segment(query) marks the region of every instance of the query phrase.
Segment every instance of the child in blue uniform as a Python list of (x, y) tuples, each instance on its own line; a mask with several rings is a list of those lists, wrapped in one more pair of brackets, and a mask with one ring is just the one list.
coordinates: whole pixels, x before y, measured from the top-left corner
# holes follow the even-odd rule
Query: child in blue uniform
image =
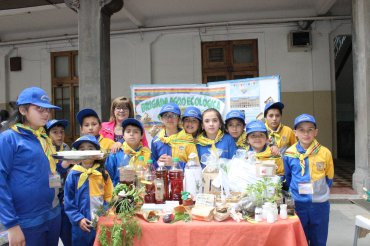
[(218, 110), (211, 108), (204, 111), (202, 115), (202, 124), (203, 132), (198, 136), (196, 145), (198, 153), (199, 159), (201, 160), (202, 155), (207, 154), (211, 150), (221, 149), (222, 151), (220, 158), (232, 159), (235, 153), (237, 148), (234, 140), (229, 134), (225, 134), (225, 126), (221, 115)]
[(239, 148), (244, 149), (247, 147), (246, 138), (246, 133), (244, 130), (246, 125), (245, 120), (245, 115), (242, 111), (238, 110), (231, 110), (226, 116), (225, 122), (226, 128), (226, 130), (233, 138), (238, 149)]
[(166, 166), (173, 166), (172, 159), (176, 157), (180, 160), (179, 164), (183, 169), (188, 160), (188, 156), (192, 153), (197, 153), (195, 145), (193, 136), (180, 129), (178, 126), (181, 114), (180, 108), (177, 104), (173, 103), (169, 103), (162, 107), (159, 114), (164, 125), (164, 129), (161, 130), (153, 139), (151, 145), (151, 158), (153, 161), (154, 167), (157, 168), (158, 166), (157, 162), (164, 162)]
[(114, 154), (110, 154), (106, 161), (105, 165), (108, 172), (113, 182), (114, 187), (119, 183), (120, 179), (119, 172), (119, 168), (124, 166), (131, 165), (135, 168), (135, 163), (138, 159), (139, 156), (144, 156), (144, 161), (145, 165), (150, 158), (151, 153), (149, 148), (143, 146), (142, 142), (144, 131), (144, 129), (140, 121), (133, 118), (128, 118), (122, 122), (123, 137), (124, 141), (120, 149)]
[(258, 120), (254, 120), (247, 124), (246, 128), (247, 140), (249, 146), (245, 147), (247, 151), (255, 151), (255, 158), (258, 160), (273, 160), (277, 166), (276, 173), (277, 175), (281, 176), (281, 181), (285, 180), (284, 179), (284, 168), (282, 159), (280, 155), (274, 155), (271, 150), (268, 144), (268, 133), (267, 129), (265, 125), (262, 121)]
[(60, 151), (69, 151), (70, 147), (65, 143), (64, 144), (65, 133), (65, 129), (66, 129), (68, 125), (68, 121), (66, 120), (58, 120), (54, 119), (49, 121), (48, 122), (45, 127), (46, 131), (48, 135), (51, 139), (53, 144), (55, 147), (57, 152)]
[[(72, 224), (72, 245), (78, 245), (85, 246), (93, 244), (95, 238), (96, 232), (91, 225), (96, 216), (96, 211), (103, 206), (106, 206), (112, 197), (113, 187), (111, 179), (105, 169), (102, 161), (90, 160), (84, 160), (78, 165), (74, 165), (67, 177), (65, 184), (65, 193), (64, 197), (65, 205), (65, 211)], [(96, 138), (90, 135), (85, 135), (76, 140), (72, 145), (73, 148), (79, 150), (100, 150), (100, 146)]]
[(61, 185), (59, 176), (56, 171), (56, 163), (52, 156), (56, 152), (50, 139), (45, 132), (44, 126), (47, 122), (50, 115), (50, 109), (61, 109), (51, 104), (48, 96), (45, 91), (37, 87), (31, 87), (22, 91), (17, 100), (17, 110), (14, 116), (9, 121), (11, 127), (0, 134), (0, 223), (4, 225), (8, 231), (8, 236), (10, 245), (22, 245), (49, 246), (58, 245), (61, 220), (59, 201), (57, 196)]
[(184, 127), (185, 132), (192, 135), (195, 140), (197, 137), (201, 132), (201, 119), (202, 121), (201, 111), (196, 107), (190, 106), (186, 108), (182, 117), (183, 129)]
[[(62, 241), (64, 246), (72, 245), (71, 236), (71, 224), (64, 210), (64, 191), (63, 189), (65, 180), (68, 172), (72, 166), (68, 162), (64, 161), (65, 162), (57, 162), (57, 170), (61, 177), (62, 185), (58, 195), (61, 207), (61, 223), (60, 237)], [(65, 134), (65, 129), (68, 125), (68, 120), (58, 120), (54, 119), (47, 122), (46, 127), (45, 125), (46, 132), (51, 139), (54, 146), (57, 152), (62, 151), (66, 151), (70, 150), (69, 146), (64, 142)]]
[(327, 148), (319, 144), (316, 138), (318, 132), (316, 122), (313, 116), (306, 114), (302, 114), (296, 118), (294, 124), (295, 134), (299, 141), (285, 151), (284, 162), (286, 181), (295, 203), (295, 210), (301, 221), (309, 245), (314, 246), (322, 246), (326, 245), (328, 233), (329, 217), (330, 207), (329, 200), (330, 188), (333, 182), (334, 170), (333, 161), (331, 153)]
[(108, 138), (104, 138), (99, 132), (101, 129), (101, 122), (99, 117), (95, 111), (92, 109), (86, 108), (84, 109), (83, 109), (78, 112), (76, 117), (80, 125), (80, 130), (81, 136), (86, 135), (91, 135), (96, 137), (100, 145), (102, 152), (106, 153), (110, 153), (111, 149), (114, 145), (114, 141)]

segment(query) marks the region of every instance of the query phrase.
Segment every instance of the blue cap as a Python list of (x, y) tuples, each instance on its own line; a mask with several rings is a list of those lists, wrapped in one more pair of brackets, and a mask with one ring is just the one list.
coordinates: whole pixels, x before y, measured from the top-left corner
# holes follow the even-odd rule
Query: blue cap
[(49, 121), (48, 121), (45, 127), (48, 132), (51, 128), (52, 128), (57, 125), (60, 125), (64, 127), (64, 130), (68, 125), (68, 121), (63, 119), (62, 120), (58, 120), (54, 119)]
[(167, 103), (169, 104), (165, 104), (161, 109), (159, 115), (161, 116), (165, 113), (170, 112), (176, 114), (180, 116), (181, 114), (181, 113), (180, 109), (178, 105), (174, 103)]
[(84, 118), (90, 116), (94, 116), (99, 119), (99, 117), (96, 112), (92, 109), (88, 108), (85, 108), (78, 112), (76, 117), (80, 125), (82, 125), (83, 121)]
[(201, 111), (196, 107), (192, 106), (190, 106), (186, 108), (182, 117), (183, 120), (186, 117), (192, 117), (196, 118), (201, 121), (202, 119)]
[(238, 110), (232, 110), (228, 113), (227, 113), (225, 121), (226, 122), (231, 119), (240, 119), (245, 125), (245, 115), (242, 111)]
[(122, 123), (122, 128), (124, 128), (129, 125), (133, 125), (139, 127), (141, 129), (142, 133), (144, 133), (144, 129), (142, 123), (138, 120), (133, 118), (129, 118), (125, 120)]
[(284, 104), (280, 102), (269, 102), (265, 105), (264, 112), (264, 117), (266, 117), (267, 111), (272, 108), (280, 109), (280, 111), (282, 111), (284, 107)]
[(51, 104), (50, 100), (47, 94), (43, 89), (36, 87), (31, 87), (24, 89), (19, 95), (17, 100), (16, 103), (18, 106), (26, 104), (31, 104), (45, 108), (54, 109), (62, 109), (59, 107)]
[(78, 149), (81, 144), (85, 142), (88, 142), (94, 145), (97, 149), (98, 150), (100, 150), (100, 145), (98, 141), (95, 136), (89, 135), (85, 135), (79, 138), (74, 142), (73, 142), (72, 146), (74, 149)]
[(295, 118), (294, 125), (294, 129), (296, 129), (299, 124), (305, 122), (309, 122), (315, 125), (316, 128), (317, 124), (316, 126), (316, 122), (315, 118), (312, 115), (306, 114), (303, 114), (299, 115), (299, 116)]
[(267, 132), (267, 129), (265, 125), (262, 121), (258, 120), (254, 120), (250, 122), (249, 122), (246, 127), (246, 133), (247, 135), (254, 132)]

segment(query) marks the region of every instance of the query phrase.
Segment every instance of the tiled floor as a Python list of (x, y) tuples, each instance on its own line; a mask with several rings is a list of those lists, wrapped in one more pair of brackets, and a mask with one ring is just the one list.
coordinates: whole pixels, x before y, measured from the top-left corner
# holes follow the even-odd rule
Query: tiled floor
[(334, 174), (335, 172), (333, 186), (331, 189), (331, 194), (356, 194), (356, 193), (352, 188), (352, 176), (354, 172), (355, 168), (355, 166), (354, 161), (335, 159), (334, 162)]

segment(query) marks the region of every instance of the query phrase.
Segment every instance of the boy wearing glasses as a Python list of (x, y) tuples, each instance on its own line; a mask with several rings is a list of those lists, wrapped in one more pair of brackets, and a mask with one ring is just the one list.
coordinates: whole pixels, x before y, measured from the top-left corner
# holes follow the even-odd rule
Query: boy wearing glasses
[(328, 233), (329, 217), (330, 207), (329, 200), (330, 188), (332, 184), (334, 175), (334, 169), (332, 156), (330, 151), (325, 147), (319, 144), (316, 138), (318, 131), (315, 119), (312, 115), (306, 114), (302, 114), (297, 117), (294, 122), (295, 135), (299, 141), (287, 149), (284, 158), (284, 164), (286, 181), (295, 203), (295, 210), (301, 221), (309, 245), (326, 245)]

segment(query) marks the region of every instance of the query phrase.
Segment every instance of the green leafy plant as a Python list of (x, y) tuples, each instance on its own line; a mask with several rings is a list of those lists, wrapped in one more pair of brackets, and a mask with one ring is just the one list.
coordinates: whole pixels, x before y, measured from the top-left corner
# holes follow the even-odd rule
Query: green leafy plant
[(246, 191), (247, 195), (252, 198), (253, 198), (255, 202), (257, 207), (261, 207), (264, 202), (276, 202), (280, 200), (282, 195), (281, 194), (282, 185), (280, 181), (276, 183), (271, 178), (265, 177), (256, 182), (255, 184), (251, 184), (247, 186)]
[(133, 245), (133, 241), (136, 236), (140, 239), (141, 235), (141, 229), (140, 224), (135, 215), (140, 206), (143, 202), (142, 193), (144, 192), (144, 188), (139, 189), (132, 185), (118, 184), (115, 188), (113, 192), (113, 197), (110, 206), (115, 213), (114, 223), (112, 229), (105, 226), (101, 226), (100, 234), (98, 238), (102, 246), (123, 246), (121, 245), (129, 246)]

